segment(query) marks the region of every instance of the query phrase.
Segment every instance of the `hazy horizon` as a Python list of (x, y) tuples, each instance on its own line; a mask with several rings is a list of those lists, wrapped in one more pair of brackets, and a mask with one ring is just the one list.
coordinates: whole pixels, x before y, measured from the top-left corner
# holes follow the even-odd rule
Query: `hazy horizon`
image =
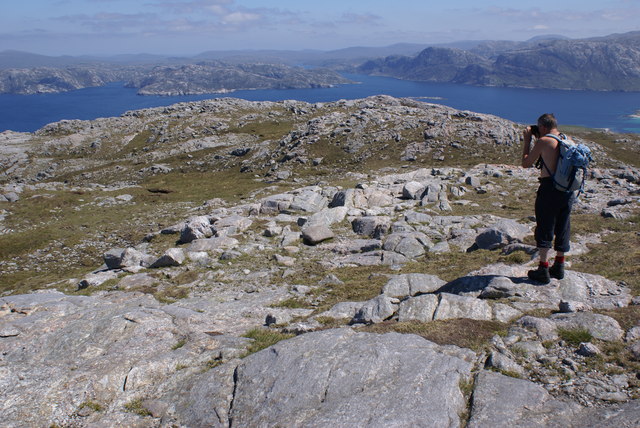
[(355, 47), (382, 47), (399, 43), (434, 44), (471, 40), (503, 40), (524, 41), (540, 35), (555, 34), (575, 39), (600, 36), (637, 30), (640, 19), (640, 3), (632, 0), (586, 1), (561, 1), (539, 0), (534, 7), (530, 2), (497, 0), (485, 6), (469, 0), (454, 0), (446, 2), (385, 1), (377, 0), (347, 2), (332, 0), (321, 2), (238, 0), (146, 0), (140, 3), (122, 0), (25, 0), (18, 3), (5, 4), (0, 15), (0, 51), (15, 50), (53, 56), (143, 54), (188, 56), (211, 50), (316, 50), (327, 51)]

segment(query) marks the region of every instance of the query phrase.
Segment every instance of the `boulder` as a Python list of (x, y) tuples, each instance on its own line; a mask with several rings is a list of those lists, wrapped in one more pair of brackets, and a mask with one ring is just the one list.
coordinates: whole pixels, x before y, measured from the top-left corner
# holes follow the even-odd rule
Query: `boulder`
[(389, 231), (391, 223), (391, 218), (384, 216), (366, 216), (362, 217), (358, 217), (352, 221), (352, 229), (356, 234), (379, 239)]
[(524, 376), (525, 372), (524, 368), (517, 363), (509, 357), (497, 351), (493, 351), (490, 355), (486, 362), (485, 367), (492, 368), (504, 372), (512, 373), (520, 377)]
[(288, 210), (290, 208), (293, 198), (293, 194), (278, 194), (266, 198), (261, 201), (260, 209), (260, 213), (265, 214), (276, 214), (280, 212)]
[(398, 309), (397, 300), (384, 295), (380, 295), (375, 298), (368, 301), (358, 310), (352, 321), (354, 323), (379, 323), (393, 316)]
[(310, 227), (312, 225), (323, 224), (329, 226), (333, 225), (333, 224), (342, 222), (346, 217), (349, 208), (342, 206), (341, 207), (329, 208), (325, 208), (318, 212), (313, 214), (308, 220), (307, 223)]
[(587, 312), (579, 312), (575, 313), (566, 313), (552, 314), (551, 319), (558, 328), (569, 329), (583, 329), (588, 331), (594, 338), (606, 341), (615, 341), (622, 340), (624, 333), (617, 321), (609, 316)]
[(325, 225), (321, 224), (318, 224), (306, 227), (302, 230), (302, 237), (304, 242), (309, 245), (316, 245), (335, 236), (333, 232)]
[(421, 293), (431, 293), (436, 291), (442, 287), (446, 282), (434, 275), (413, 273), (411, 274), (406, 274), (393, 276), (389, 280), (383, 287), (382, 294), (392, 297), (398, 297), (402, 298), (408, 296), (414, 296)]
[(149, 256), (148, 256), (133, 248), (116, 248), (105, 253), (103, 257), (105, 263), (109, 269), (119, 269), (133, 267), (138, 267), (143, 265), (150, 266)]
[(114, 279), (118, 277), (118, 273), (111, 271), (102, 271), (86, 275), (77, 285), (78, 289), (83, 289), (89, 287), (96, 287), (101, 285), (107, 281)]
[(326, 207), (328, 202), (326, 198), (322, 194), (317, 192), (313, 190), (305, 190), (300, 193), (294, 196), (294, 197), (289, 208), (294, 211), (313, 212), (317, 212)]
[(533, 330), (542, 341), (553, 340), (558, 340), (557, 329), (556, 324), (552, 321), (548, 319), (534, 317), (532, 316), (524, 316), (517, 321), (517, 325), (529, 329)]
[(389, 251), (394, 251), (401, 254), (410, 259), (419, 257), (425, 254), (429, 247), (433, 245), (429, 239), (425, 234), (418, 232), (411, 233), (393, 233), (386, 238), (383, 247), (384, 250)]
[(436, 309), (438, 305), (438, 296), (431, 294), (423, 295), (412, 297), (401, 302), (398, 311), (398, 321), (401, 322), (414, 320), (416, 321), (427, 322), (432, 321)]
[(183, 248), (170, 248), (165, 251), (163, 255), (159, 257), (156, 261), (152, 263), (150, 267), (155, 268), (178, 266), (183, 264), (185, 260), (185, 254)]
[(403, 198), (408, 199), (417, 200), (421, 199), (422, 195), (425, 191), (425, 187), (422, 183), (415, 181), (411, 181), (406, 183), (403, 187), (402, 192)]
[(505, 219), (499, 221), (490, 227), (485, 229), (482, 229), (476, 238), (475, 243), (479, 249), (487, 249), (491, 250), (503, 247), (515, 241), (520, 241), (532, 232), (529, 227), (519, 223), (514, 220)]
[(213, 235), (213, 230), (211, 226), (209, 218), (205, 216), (198, 216), (187, 221), (180, 233), (180, 243), (190, 243), (195, 240), (208, 238)]
[(246, 217), (241, 216), (237, 215), (232, 215), (234, 216), (225, 217), (218, 220), (211, 226), (213, 233), (219, 236), (225, 236), (237, 234), (243, 232), (249, 228), (253, 224), (252, 220)]
[(220, 252), (223, 250), (235, 248), (239, 245), (239, 241), (237, 239), (228, 237), (215, 237), (213, 238), (203, 239), (199, 239), (195, 240), (187, 247), (186, 251), (190, 253), (193, 252)]
[(441, 293), (438, 307), (433, 318), (435, 320), (441, 320), (462, 318), (466, 318), (480, 320), (492, 320), (492, 311), (490, 306), (483, 300), (471, 297), (462, 296), (446, 293)]
[(340, 302), (333, 306), (331, 309), (320, 314), (316, 317), (325, 317), (337, 319), (347, 319), (351, 320), (356, 314), (363, 306), (365, 302)]

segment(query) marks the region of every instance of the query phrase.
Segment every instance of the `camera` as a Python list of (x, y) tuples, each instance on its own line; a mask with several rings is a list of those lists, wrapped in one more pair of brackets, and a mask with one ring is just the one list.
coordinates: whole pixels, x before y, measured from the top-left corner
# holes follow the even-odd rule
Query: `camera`
[(530, 127), (532, 135), (533, 135), (537, 138), (540, 138), (540, 131), (537, 125), (531, 125)]

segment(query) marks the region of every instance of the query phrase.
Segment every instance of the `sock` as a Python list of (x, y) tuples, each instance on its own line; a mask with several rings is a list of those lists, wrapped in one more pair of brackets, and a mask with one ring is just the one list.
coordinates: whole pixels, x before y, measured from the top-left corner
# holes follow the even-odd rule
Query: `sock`
[(563, 256), (556, 256), (555, 259), (555, 263), (560, 264), (564, 263), (565, 261), (565, 257)]
[(544, 268), (548, 268), (549, 266), (549, 262), (539, 262), (539, 267)]

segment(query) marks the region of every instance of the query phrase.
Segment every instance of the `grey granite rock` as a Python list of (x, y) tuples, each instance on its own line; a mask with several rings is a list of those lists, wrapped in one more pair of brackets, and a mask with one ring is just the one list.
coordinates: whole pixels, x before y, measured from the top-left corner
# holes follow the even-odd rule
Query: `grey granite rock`
[(398, 321), (400, 322), (416, 320), (415, 321), (427, 322), (432, 321), (436, 309), (438, 305), (438, 296), (431, 294), (427, 294), (423, 295), (417, 296), (401, 301), (398, 312)]
[(573, 426), (572, 419), (573, 413), (581, 410), (579, 405), (554, 399), (544, 388), (530, 381), (509, 377), (498, 373), (487, 371), (481, 371), (476, 378), (470, 418), (467, 427), (472, 428), (543, 427)]
[(159, 257), (156, 261), (152, 263), (150, 267), (155, 268), (175, 266), (179, 266), (183, 264), (186, 258), (183, 248), (170, 248), (165, 251), (163, 255)]
[(624, 337), (624, 332), (616, 320), (608, 316), (589, 312), (577, 312), (579, 313), (557, 314), (551, 315), (551, 320), (555, 323), (558, 328), (569, 329), (583, 329), (589, 331), (594, 338), (606, 341), (615, 341), (620, 340)]
[(331, 229), (327, 226), (323, 224), (316, 224), (308, 227), (303, 228), (302, 233), (302, 237), (304, 242), (309, 245), (316, 245), (322, 242), (332, 238), (335, 236)]
[(523, 238), (531, 233), (530, 228), (513, 220), (506, 220), (504, 219), (499, 221), (490, 227), (481, 231), (476, 238), (475, 243), (479, 249), (487, 249), (491, 250), (503, 247), (515, 241), (521, 241)]
[(356, 333), (347, 328), (307, 334), (279, 344), (246, 358), (236, 369), (236, 384), (231, 419), (233, 426), (277, 426), (298, 427), (373, 426), (458, 427), (465, 402), (459, 388), (460, 382), (469, 378), (471, 365), (459, 357), (445, 353), (436, 345), (417, 336), (391, 333), (383, 335)]
[(379, 323), (391, 317), (398, 309), (397, 300), (384, 295), (381, 295), (366, 302), (358, 311), (355, 315), (352, 321), (355, 323)]
[(186, 251), (191, 253), (192, 252), (221, 252), (224, 250), (236, 248), (239, 244), (239, 241), (237, 239), (228, 237), (213, 237), (215, 238), (199, 239), (195, 240), (187, 247)]
[(209, 218), (205, 216), (197, 216), (187, 221), (180, 233), (180, 243), (189, 243), (195, 240), (200, 239), (208, 238), (212, 236), (214, 232), (213, 232)]
[(382, 289), (382, 293), (390, 297), (399, 297), (414, 296), (420, 293), (431, 293), (436, 291), (442, 287), (446, 282), (434, 275), (413, 273), (415, 274), (407, 274), (392, 276)]
[(390, 228), (391, 224), (390, 218), (385, 216), (366, 216), (357, 218), (352, 221), (352, 229), (357, 234), (379, 239), (380, 238), (387, 233)]
[(485, 301), (470, 297), (460, 296), (447, 293), (441, 293), (438, 307), (434, 315), (434, 320), (441, 320), (461, 318), (466, 318), (480, 320), (492, 320), (492, 312), (491, 308)]

